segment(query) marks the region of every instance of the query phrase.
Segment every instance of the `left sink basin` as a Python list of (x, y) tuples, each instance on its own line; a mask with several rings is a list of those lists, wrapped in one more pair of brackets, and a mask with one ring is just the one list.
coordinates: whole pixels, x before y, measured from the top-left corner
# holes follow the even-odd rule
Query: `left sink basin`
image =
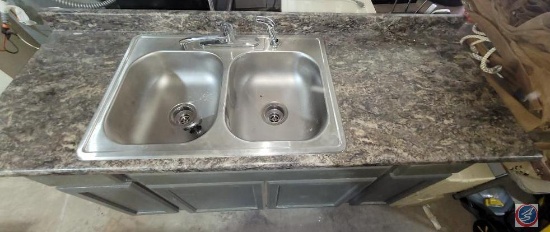
[[(122, 144), (157, 144), (184, 143), (194, 140), (207, 132), (215, 121), (223, 76), (223, 65), (220, 59), (212, 53), (196, 51), (156, 51), (148, 54), (136, 60), (129, 66), (116, 95), (112, 106), (107, 113), (104, 128), (106, 135), (115, 142)], [(192, 128), (192, 123), (200, 124), (200, 128)], [(191, 125), (187, 129), (185, 125)]]

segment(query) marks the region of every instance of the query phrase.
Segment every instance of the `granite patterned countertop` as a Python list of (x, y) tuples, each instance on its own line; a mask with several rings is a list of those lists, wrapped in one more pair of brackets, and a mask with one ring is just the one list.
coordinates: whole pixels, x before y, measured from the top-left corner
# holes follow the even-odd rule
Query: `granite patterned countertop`
[(215, 32), (214, 21), (221, 19), (234, 23), (238, 32), (255, 34), (261, 30), (249, 23), (257, 13), (176, 12), (106, 10), (84, 11), (49, 11), (40, 13), (55, 29), (48, 43), (44, 44), (0, 97), (0, 176), (24, 175), (171, 172), (324, 167), (345, 167), (375, 165), (401, 165), (412, 164), (533, 160), (541, 157), (529, 138), (516, 123), (509, 112), (483, 80), (478, 69), (464, 48), (458, 42), (462, 20), (457, 16), (370, 16), (327, 14), (270, 14), (279, 24), (280, 34), (315, 34), (325, 40), (330, 68), (345, 132), (347, 147), (344, 152), (329, 154), (312, 154), (247, 157), (226, 157), (99, 161), (80, 161), (75, 151), (131, 39), (136, 35), (156, 33), (181, 34), (202, 34)]

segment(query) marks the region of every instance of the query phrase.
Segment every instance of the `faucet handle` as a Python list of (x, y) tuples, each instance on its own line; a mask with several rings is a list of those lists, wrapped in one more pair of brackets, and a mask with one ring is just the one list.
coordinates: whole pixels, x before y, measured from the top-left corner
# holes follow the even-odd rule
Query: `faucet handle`
[(275, 28), (276, 24), (275, 23), (271, 18), (263, 16), (256, 16), (256, 22), (260, 23), (272, 28)]
[(270, 45), (274, 48), (278, 47), (279, 43), (279, 41), (277, 37), (277, 33), (275, 29), (276, 25), (274, 21), (270, 18), (263, 16), (256, 16), (256, 22), (263, 24), (267, 26), (268, 32), (270, 39)]
[(234, 29), (232, 24), (227, 22), (218, 22), (217, 25), (220, 29), (224, 36), (228, 36), (226, 35), (233, 33)]
[(230, 23), (224, 21), (222, 22), (218, 22), (217, 24), (220, 29), (220, 30), (222, 33), (222, 35), (226, 37), (228, 41), (228, 43), (230, 43), (234, 42), (235, 38), (235, 33), (233, 25)]

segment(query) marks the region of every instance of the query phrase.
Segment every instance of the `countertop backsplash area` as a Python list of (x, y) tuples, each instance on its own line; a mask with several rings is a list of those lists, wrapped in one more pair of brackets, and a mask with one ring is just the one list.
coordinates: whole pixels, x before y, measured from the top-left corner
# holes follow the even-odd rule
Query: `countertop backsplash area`
[[(21, 175), (179, 172), (264, 169), (283, 169), (313, 167), (348, 167), (372, 165), (395, 165), (437, 163), (505, 161), (537, 159), (541, 156), (533, 147), (530, 139), (514, 121), (512, 116), (482, 79), (478, 68), (458, 41), (460, 28), (464, 23), (461, 16), (430, 16), (319, 14), (236, 12), (201, 12), (110, 10), (81, 10), (77, 11), (44, 11), (40, 13), (55, 29), (48, 43), (39, 50), (19, 75), (0, 97), (0, 176)], [(132, 38), (141, 34), (208, 34), (219, 33), (214, 22), (223, 20), (236, 24), (237, 34), (266, 34), (263, 28), (255, 25), (253, 18), (259, 14), (271, 16), (278, 24), (279, 34), (316, 34), (326, 42), (327, 54), (347, 143), (347, 149), (341, 153), (264, 156), (247, 157), (243, 156), (225, 157), (100, 161), (82, 161), (77, 158), (76, 149)]]
[(440, 37), (460, 39), (454, 36), (456, 32), (464, 23), (463, 17), (457, 16), (434, 15), (430, 17), (410, 15), (390, 15), (386, 14), (374, 15), (325, 13), (281, 13), (259, 12), (215, 12), (193, 11), (155, 11), (133, 10), (99, 10), (70, 10), (43, 11), (39, 13), (51, 27), (57, 30), (124, 31), (159, 32), (169, 32), (181, 34), (207, 34), (218, 33), (219, 29), (216, 23), (224, 21), (234, 24), (237, 34), (266, 34), (265, 27), (255, 22), (255, 17), (261, 15), (271, 17), (277, 24), (277, 31), (281, 34), (340, 34), (344, 33), (361, 34), (371, 34), (375, 36), (394, 36), (398, 35), (411, 36), (418, 34), (431, 34)]

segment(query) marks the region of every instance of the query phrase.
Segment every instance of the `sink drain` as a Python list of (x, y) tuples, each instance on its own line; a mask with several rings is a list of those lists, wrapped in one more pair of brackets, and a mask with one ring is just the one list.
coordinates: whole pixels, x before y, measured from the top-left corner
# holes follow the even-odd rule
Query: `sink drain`
[(277, 103), (273, 102), (275, 103), (270, 103), (264, 107), (263, 111), (263, 118), (265, 122), (271, 125), (279, 125), (283, 123), (287, 118), (287, 110), (285, 106), (281, 104)]
[(197, 112), (195, 108), (192, 104), (188, 103), (179, 103), (170, 110), (169, 117), (170, 124), (181, 127), (186, 131), (190, 131), (192, 133), (196, 133), (200, 132), (201, 128), (200, 124), (202, 120), (198, 117)]

